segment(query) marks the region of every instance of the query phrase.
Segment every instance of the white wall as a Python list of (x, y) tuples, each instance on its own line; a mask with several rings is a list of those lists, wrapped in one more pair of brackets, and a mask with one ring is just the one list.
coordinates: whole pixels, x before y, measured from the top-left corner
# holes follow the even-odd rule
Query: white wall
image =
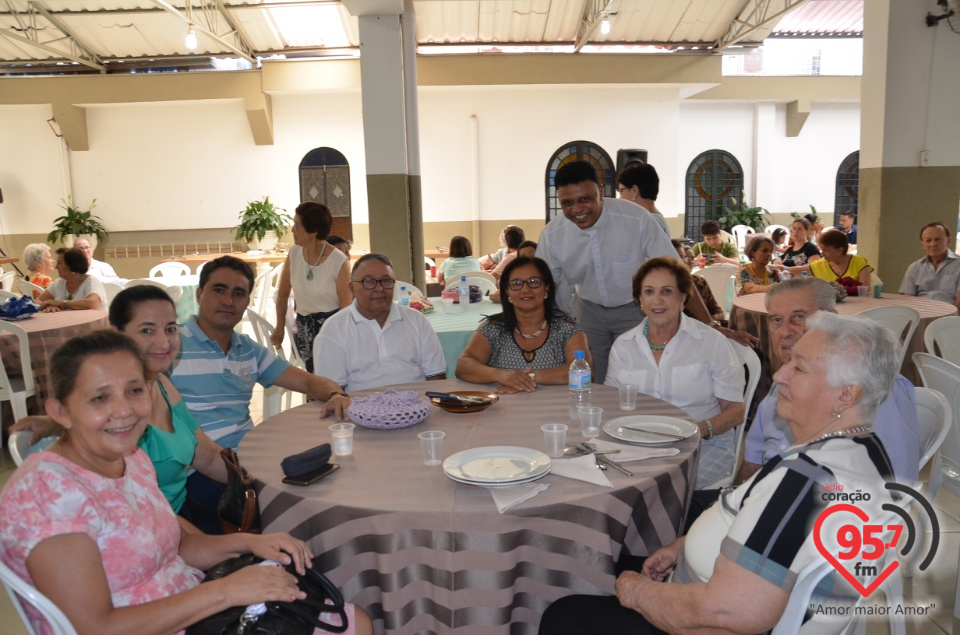
[[(548, 86), (544, 87), (428, 88), (420, 89), (421, 149), (424, 221), (429, 222), (471, 219), (473, 180), (472, 114), (478, 116), (480, 216), (482, 220), (542, 219), (544, 212), (544, 173), (551, 154), (564, 143), (584, 138), (600, 145), (615, 159), (618, 148), (646, 148), (663, 182), (658, 206), (670, 218), (684, 210), (684, 174), (690, 162), (705, 149), (722, 148), (737, 156), (747, 177), (746, 192), (754, 191), (755, 104), (679, 101), (677, 88), (608, 86)], [(89, 151), (71, 153), (75, 199), (82, 205), (97, 197), (97, 211), (111, 231), (232, 227), (245, 202), (266, 195), (291, 212), (299, 201), (297, 167), (304, 154), (315, 147), (330, 146), (342, 152), (350, 162), (354, 222), (368, 223), (362, 118), (359, 91), (277, 95), (273, 97), (274, 146), (255, 146), (241, 101), (155, 103), (88, 107)], [(857, 104), (816, 103), (799, 138), (785, 137), (784, 105), (775, 105), (775, 117), (764, 116), (757, 147), (764, 163), (757, 172), (766, 180), (758, 203), (775, 212), (805, 211), (812, 202), (821, 212), (832, 212), (834, 175), (841, 160), (859, 145), (859, 110)], [(0, 209), (4, 233), (46, 233), (60, 210), (56, 205), (62, 194), (59, 144), (47, 125), (49, 107), (0, 107), (0, 185), (7, 201)]]

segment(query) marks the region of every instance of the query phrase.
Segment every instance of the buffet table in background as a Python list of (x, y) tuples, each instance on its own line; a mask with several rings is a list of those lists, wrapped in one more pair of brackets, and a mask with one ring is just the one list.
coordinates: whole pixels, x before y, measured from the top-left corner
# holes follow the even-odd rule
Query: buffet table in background
[[(377, 623), (378, 634), (449, 633), (536, 634), (541, 614), (554, 599), (573, 593), (612, 594), (615, 579), (614, 564), (621, 554), (646, 555), (676, 537), (695, 484), (699, 445), (697, 436), (672, 445), (680, 450), (676, 456), (626, 463), (634, 477), (607, 470), (613, 489), (549, 474), (538, 482), (550, 485), (546, 491), (500, 514), (487, 489), (448, 480), (441, 467), (424, 465), (417, 435), (426, 429), (446, 432), (443, 456), (482, 446), (509, 445), (543, 450), (542, 423), (562, 422), (571, 424), (570, 440), (581, 441), (579, 426), (568, 420), (568, 394), (565, 386), (544, 386), (531, 393), (504, 396), (486, 411), (467, 414), (447, 413), (434, 406), (428, 420), (405, 430), (356, 429), (353, 455), (333, 459), (342, 469), (312, 486), (299, 487), (282, 484), (281, 458), (331, 440), (327, 420), (319, 420), (320, 404), (310, 403), (284, 412), (255, 427), (240, 444), (240, 460), (257, 482), (265, 531), (286, 531), (308, 542), (320, 567), (342, 590), (345, 597), (366, 609)], [(592, 402), (604, 408), (604, 421), (625, 414), (659, 414), (687, 419), (681, 409), (641, 394), (636, 412), (620, 412), (617, 389), (595, 385)], [(452, 380), (397, 386), (418, 391), (485, 388)]]

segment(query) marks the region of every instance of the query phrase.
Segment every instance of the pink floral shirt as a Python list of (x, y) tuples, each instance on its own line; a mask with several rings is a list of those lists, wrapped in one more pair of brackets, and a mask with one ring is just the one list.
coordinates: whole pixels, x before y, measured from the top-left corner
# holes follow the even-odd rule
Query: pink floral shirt
[[(107, 478), (80, 467), (54, 452), (46, 451), (29, 456), (0, 493), (0, 558), (22, 578), (32, 584), (25, 562), (32, 549), (45, 539), (60, 535), (81, 533), (90, 536), (99, 547), (114, 606), (118, 607), (143, 603), (180, 593), (197, 585), (204, 576), (200, 571), (187, 565), (179, 556), (180, 530), (177, 520), (158, 487), (155, 472), (149, 459), (143, 451), (138, 450), (128, 457), (124, 476), (118, 479)], [(40, 635), (51, 633), (50, 628), (40, 615), (27, 606), (34, 627)]]

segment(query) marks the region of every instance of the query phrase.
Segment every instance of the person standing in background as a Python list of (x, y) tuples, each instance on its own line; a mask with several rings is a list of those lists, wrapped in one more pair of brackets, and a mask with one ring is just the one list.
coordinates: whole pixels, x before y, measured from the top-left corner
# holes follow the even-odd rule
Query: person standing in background
[(644, 208), (653, 218), (669, 238), (670, 231), (664, 216), (657, 208), (655, 202), (659, 192), (659, 177), (653, 165), (635, 162), (627, 165), (621, 173), (618, 180), (619, 185), (618, 189), (620, 198), (630, 201)]

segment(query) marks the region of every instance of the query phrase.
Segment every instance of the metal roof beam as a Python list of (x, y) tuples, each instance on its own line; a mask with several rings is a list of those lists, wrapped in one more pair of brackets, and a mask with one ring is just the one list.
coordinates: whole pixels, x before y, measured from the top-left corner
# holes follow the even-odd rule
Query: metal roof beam
[(105, 72), (106, 70), (100, 57), (95, 53), (48, 9), (43, 3), (36, 0), (29, 0), (28, 5), (33, 8), (69, 38), (72, 47), (76, 48), (75, 53), (80, 53), (79, 57), (83, 57), (90, 60), (94, 63), (93, 68), (100, 67), (101, 72)]
[[(106, 71), (105, 67), (97, 57), (91, 53), (61, 25), (59, 21), (52, 18), (42, 5), (29, 1), (26, 13), (13, 11), (13, 16), (25, 35), (21, 35), (0, 29), (0, 35), (13, 41), (23, 43), (56, 56), (61, 59), (70, 60), (102, 72)], [(40, 29), (37, 25), (37, 18), (38, 14), (49, 21), (51, 25), (64, 35), (70, 46), (68, 51), (61, 49), (39, 41), (39, 35)], [(13, 3), (7, 2), (7, 7), (13, 10)], [(50, 41), (59, 41), (60, 39)]]
[(201, 33), (232, 52), (255, 65), (259, 66), (259, 62), (254, 53), (239, 36), (237, 38), (239, 46), (232, 44), (219, 35), (211, 31), (204, 25), (192, 19), (183, 13), (176, 7), (166, 0), (151, 0), (155, 5), (160, 7), (177, 17), (187, 24), (193, 26), (196, 31)]
[(232, 16), (228, 10), (233, 8), (224, 4), (223, 0), (215, 0), (215, 4), (218, 11), (231, 30), (235, 35), (241, 46), (246, 50), (252, 53), (254, 52), (254, 48), (251, 44), (248, 36), (239, 25), (234, 21)]
[(589, 43), (592, 37), (601, 26), (603, 19), (616, 13), (615, 6), (617, 0), (587, 0), (584, 4), (583, 12), (581, 18), (577, 31), (577, 36), (574, 48), (575, 53), (580, 51), (583, 47)]
[(727, 28), (725, 32), (715, 44), (715, 52), (720, 52), (744, 39), (751, 33), (778, 20), (784, 15), (808, 0), (747, 0), (743, 9)]

